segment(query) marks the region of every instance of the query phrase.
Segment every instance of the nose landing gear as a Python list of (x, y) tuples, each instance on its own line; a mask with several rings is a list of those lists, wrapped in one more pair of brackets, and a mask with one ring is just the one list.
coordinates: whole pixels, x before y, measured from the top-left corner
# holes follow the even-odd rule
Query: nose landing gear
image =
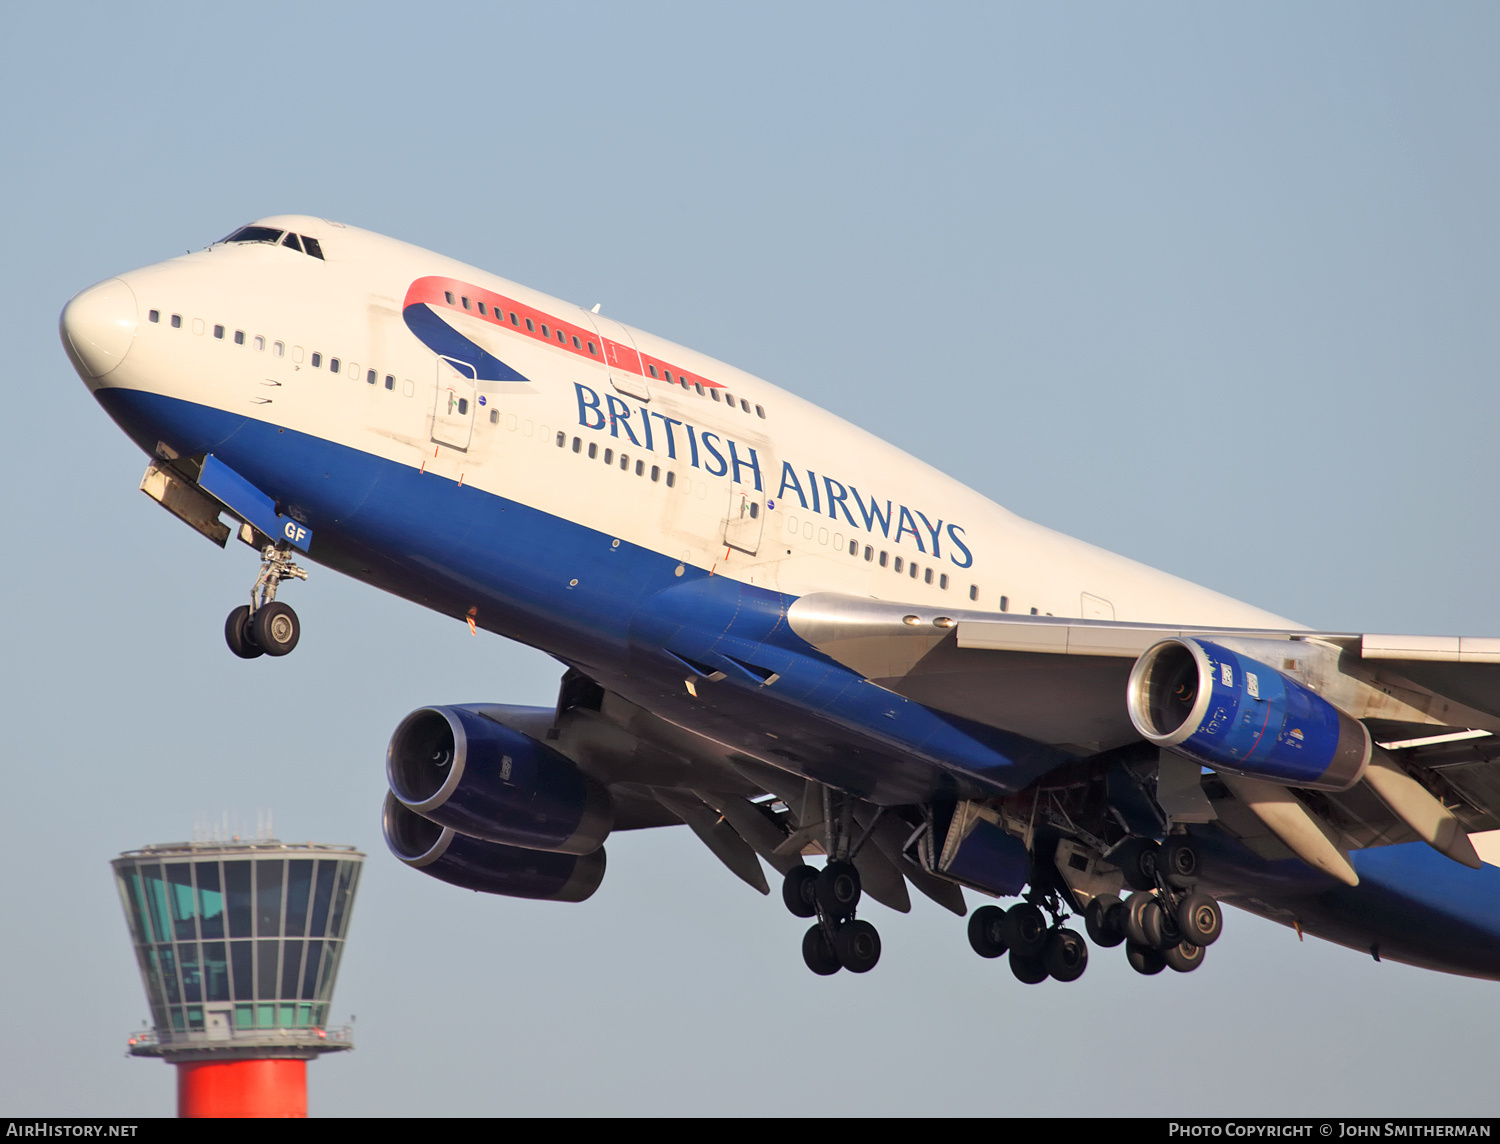
[(231, 651), (240, 658), (251, 659), (264, 654), (278, 657), (290, 654), (300, 639), (300, 622), (295, 612), (289, 605), (275, 600), (277, 590), (284, 579), (307, 579), (308, 573), (293, 562), (290, 547), (279, 541), (262, 548), (262, 562), (259, 575), (251, 593), (250, 604), (234, 608), (225, 621), (225, 640)]

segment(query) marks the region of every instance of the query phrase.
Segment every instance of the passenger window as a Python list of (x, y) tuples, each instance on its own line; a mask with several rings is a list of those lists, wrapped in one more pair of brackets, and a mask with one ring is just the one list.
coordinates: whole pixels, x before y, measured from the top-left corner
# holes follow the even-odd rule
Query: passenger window
[(518, 326), (518, 321), (516, 313), (512, 312), (509, 316), (511, 326)]
[(284, 343), (277, 341), (273, 343), (273, 356), (280, 357), (284, 356), (285, 348)]
[(403, 387), (404, 395), (409, 398), (414, 396), (414, 382), (409, 379), (403, 379)]
[(460, 398), (458, 401), (458, 413), (461, 415), (467, 415), (469, 402), (467, 398)]
[(939, 578), (939, 587), (943, 590), (947, 590), (949, 586), (949, 578), (947, 574), (942, 574)]
[(910, 571), (909, 573), (911, 578), (916, 579), (919, 574), (919, 567), (914, 561), (910, 566)]
[(559, 329), (556, 332), (556, 339), (561, 344), (566, 345), (566, 338), (563, 330)]
[(446, 302), (450, 305), (455, 305), (455, 297), (453, 293), (445, 291), (445, 296)]
[(766, 415), (762, 406), (758, 404), (755, 407), (756, 414), (759, 418), (764, 419)]
[(320, 260), (324, 260), (324, 256), (319, 242), (317, 239), (307, 236), (302, 236), (302, 240), (305, 253)]
[(857, 540), (851, 539), (849, 543), (849, 554), (852, 556), (857, 556), (858, 554), (859, 545)]
[(741, 399), (740, 404), (743, 411), (748, 414), (751, 411), (749, 402), (745, 399)]
[(654, 482), (658, 482), (660, 477), (660, 467), (654, 464), (651, 468), (651, 480)]
[(499, 424), (499, 411), (493, 408), (490, 412), (489, 419), (491, 424)]
[(265, 350), (266, 343), (264, 337), (260, 335), (256, 335), (253, 340), (254, 349), (261, 352)]
[(320, 368), (322, 363), (322, 354), (316, 351), (312, 353), (310, 363), (313, 368)]
[(461, 300), (463, 308), (467, 310), (471, 308), (470, 300), (467, 296), (463, 296)]
[(735, 405), (735, 399), (726, 391), (723, 396), (725, 401), (732, 407)]
[(999, 603), (1001, 612), (1008, 612), (1008, 596), (1001, 595)]
[(580, 452), (581, 444), (581, 439), (577, 437), (574, 437), (572, 443), (572, 451), (576, 454)]
[(868, 562), (873, 560), (873, 548), (867, 545), (864, 549), (864, 559)]
[(234, 336), (234, 344), (242, 346), (245, 344), (245, 333), (241, 330), (236, 330)]
[(709, 391), (711, 397), (715, 402), (719, 402), (721, 400), (718, 388), (714, 388)]
[(897, 573), (901, 573), (903, 570), (903, 557), (897, 556), (894, 561), (893, 570)]
[(282, 245), (298, 252), (302, 252), (302, 248), (297, 235), (293, 233), (288, 232), (282, 242)]
[(535, 332), (535, 326), (532, 319), (528, 317), (525, 320), (525, 324), (528, 332)]
[(622, 453), (620, 456), (619, 461), (620, 467), (622, 471), (629, 471), (629, 460), (628, 456)]
[(668, 471), (666, 475), (666, 485), (670, 488), (675, 486), (675, 471)]
[(550, 332), (548, 326), (545, 324), (541, 324), (541, 333), (544, 338), (550, 338)]
[(340, 359), (334, 358), (330, 358), (329, 363), (329, 368), (331, 373), (338, 373), (340, 370)]
[(572, 335), (571, 339), (573, 347), (576, 349), (581, 349), (581, 344), (580, 340), (577, 335)]
[(878, 564), (882, 567), (886, 567), (888, 563), (888, 553), (883, 550), (879, 554)]
[(924, 577), (925, 583), (930, 584), (933, 582), (933, 571), (930, 567), (925, 570)]
[(564, 447), (566, 439), (566, 434), (560, 430), (556, 437), (556, 444), (559, 448)]
[(613, 462), (613, 450), (610, 448), (605, 448), (603, 460), (606, 465), (611, 465)]
[(159, 323), (160, 317), (160, 312), (154, 309), (149, 311), (148, 316), (150, 323)]
[(673, 378), (670, 370), (663, 369), (663, 379), (669, 383), (673, 383)]
[[(598, 455), (598, 450), (597, 443), (591, 441), (588, 447), (588, 459), (595, 459)], [(577, 443), (575, 438), (575, 453), (577, 450)]]
[(200, 336), (204, 333), (205, 327), (204, 321), (200, 318), (194, 318), (192, 321), (192, 330), (194, 334)]
[(695, 383), (694, 388), (698, 395), (703, 395), (705, 391), (703, 385), (700, 383)]
[(653, 365), (648, 365), (649, 373), (652, 378), (658, 378), (658, 373), (656, 367)]
[(224, 325), (217, 324), (213, 328), (213, 335), (216, 339), (220, 340), (224, 339), (225, 329)]
[[(758, 519), (760, 507), (758, 502), (754, 502), (752, 501), (749, 506), (751, 519)], [(826, 530), (824, 530), (824, 534), (826, 537)]]
[(394, 389), (395, 380), (393, 375), (386, 375), (384, 383), (384, 387), (389, 391)]
[(172, 314), (170, 321), (172, 328), (181, 328), (182, 322), (181, 316), (178, 314)]
[(971, 601), (977, 600), (979, 592), (977, 585), (970, 585), (969, 596)]
[(591, 340), (587, 344), (588, 352), (592, 355), (597, 356), (597, 353), (595, 345)]

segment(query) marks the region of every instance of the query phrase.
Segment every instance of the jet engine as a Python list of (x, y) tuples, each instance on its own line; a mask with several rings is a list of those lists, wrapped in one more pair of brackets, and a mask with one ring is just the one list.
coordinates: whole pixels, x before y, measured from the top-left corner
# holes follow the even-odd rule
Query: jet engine
[(529, 899), (576, 902), (589, 898), (602, 882), (606, 867), (605, 851), (600, 847), (585, 856), (525, 849), (466, 836), (421, 816), (402, 803), (394, 794), (388, 794), (384, 805), (383, 830), (388, 847), (400, 861), (442, 881), (468, 890)]
[(470, 838), (533, 850), (582, 855), (598, 850), (612, 829), (614, 815), (608, 789), (583, 774), (572, 761), (535, 739), (486, 717), (473, 707), (424, 707), (408, 715), (397, 728), (388, 747), (387, 770), (390, 789), (401, 802), (426, 819)]
[(1266, 665), (1204, 639), (1171, 638), (1152, 646), (1137, 661), (1128, 680), (1127, 705), (1134, 726), (1147, 740), (1217, 770), (1285, 785), (1336, 791), (1347, 790), (1362, 778), (1373, 751), (1370, 736), (1364, 725), (1340, 711), (1316, 693)]

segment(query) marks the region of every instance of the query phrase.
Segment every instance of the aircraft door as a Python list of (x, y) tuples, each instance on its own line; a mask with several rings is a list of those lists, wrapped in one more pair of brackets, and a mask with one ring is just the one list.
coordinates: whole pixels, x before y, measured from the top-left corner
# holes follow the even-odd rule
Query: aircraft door
[[(742, 480), (733, 480), (730, 487), (730, 498), (723, 534), (724, 544), (745, 553), (756, 556), (762, 537), (766, 513), (767, 489), (773, 471), (769, 448), (763, 441), (743, 442), (736, 437), (735, 444), (736, 452), (743, 450), (748, 453), (753, 450), (754, 466), (743, 464), (731, 472), (731, 477), (739, 476)], [(756, 488), (756, 468), (760, 474), (760, 489)], [(741, 457), (741, 461), (749, 461), (750, 457)]]
[(432, 432), (432, 441), (466, 452), (471, 439), (476, 401), (476, 384), (477, 372), (473, 366), (455, 359), (439, 356), (437, 360), (437, 380)]
[(645, 402), (650, 401), (650, 393), (639, 353), (628, 330), (620, 324), (593, 312), (585, 311), (585, 315), (593, 325), (601, 341), (601, 348), (613, 387), (619, 392)]

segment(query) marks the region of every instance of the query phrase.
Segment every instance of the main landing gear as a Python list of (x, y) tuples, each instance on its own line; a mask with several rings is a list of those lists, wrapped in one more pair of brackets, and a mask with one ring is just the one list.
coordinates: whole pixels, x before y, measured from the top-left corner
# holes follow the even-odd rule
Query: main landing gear
[[(1077, 980), (1088, 967), (1088, 947), (1082, 936), (1075, 931), (1061, 926), (1065, 916), (1056, 895), (1031, 893), (1027, 900), (1006, 909), (991, 905), (979, 907), (969, 916), (968, 931), (970, 946), (982, 957), (997, 958), (1008, 954), (1009, 966), (1014, 976), (1025, 984), (1037, 984), (1049, 978), (1065, 982)], [(1050, 924), (1043, 912), (1043, 905), (1052, 916)]]
[(289, 605), (275, 600), (276, 591), (284, 579), (307, 579), (307, 572), (293, 562), (290, 548), (281, 542), (263, 547), (260, 573), (250, 595), (250, 603), (233, 609), (225, 621), (225, 639), (231, 651), (240, 658), (251, 659), (264, 654), (280, 657), (289, 654), (296, 646), (300, 637), (300, 622), (295, 612)]
[(1152, 976), (1167, 968), (1184, 973), (1193, 971), (1203, 964), (1206, 947), (1220, 937), (1223, 923), (1221, 907), (1211, 895), (1196, 888), (1199, 868), (1198, 854), (1186, 836), (1172, 836), (1162, 847), (1147, 839), (1133, 839), (1111, 856), (1124, 872), (1126, 884), (1134, 891), (1123, 901), (1113, 893), (1093, 898), (1085, 915), (1089, 937), (1099, 946), (1111, 947), (1124, 943), (1128, 962), (1139, 973)]
[(853, 861), (875, 827), (875, 818), (857, 841), (852, 839), (852, 800), (845, 798), (841, 814), (835, 814), (835, 795), (825, 787), (823, 801), (826, 849), (831, 858), (821, 870), (805, 865), (794, 867), (784, 878), (782, 890), (784, 904), (795, 917), (817, 919), (802, 937), (803, 960), (814, 973), (827, 977), (843, 969), (863, 974), (874, 968), (881, 954), (881, 941), (875, 926), (854, 916), (863, 892), (859, 873)]

